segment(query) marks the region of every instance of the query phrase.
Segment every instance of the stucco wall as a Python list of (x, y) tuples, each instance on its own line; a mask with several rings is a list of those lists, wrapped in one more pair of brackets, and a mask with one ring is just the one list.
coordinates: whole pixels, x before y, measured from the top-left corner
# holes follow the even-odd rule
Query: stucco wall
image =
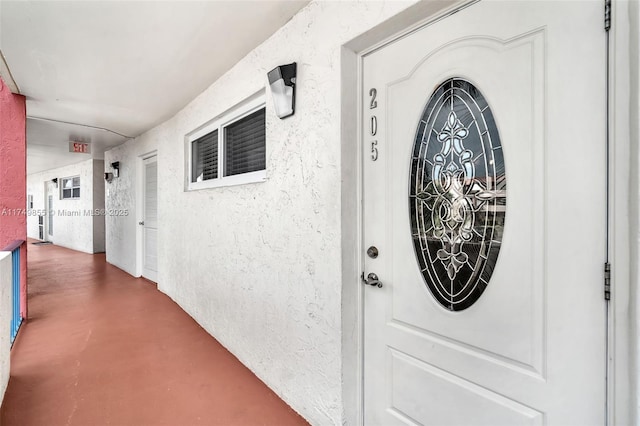
[[(13, 94), (0, 78), (0, 249), (4, 248), (13, 241), (26, 239), (26, 217), (25, 213), (26, 205), (26, 105), (24, 96)], [(21, 313), (25, 318), (27, 314), (27, 283), (26, 246), (21, 247)]]
[[(53, 209), (54, 213), (53, 234), (52, 240), (54, 244), (72, 249), (89, 253), (94, 253), (94, 221), (96, 217), (86, 212), (94, 210), (94, 173), (101, 177), (103, 173), (103, 162), (90, 159), (76, 164), (29, 175), (27, 177), (27, 193), (33, 196), (33, 212), (45, 211), (45, 184), (57, 177), (59, 187), (53, 199)], [(59, 194), (62, 178), (80, 176), (80, 199), (73, 199), (61, 200)], [(38, 215), (32, 214), (27, 217), (27, 233), (30, 238), (38, 238)]]
[[(93, 206), (94, 211), (101, 211), (105, 209), (105, 199), (104, 160), (97, 160), (93, 159), (93, 186), (92, 190)], [(105, 214), (93, 216), (93, 253), (99, 253), (105, 251)]]
[[(106, 249), (106, 260), (134, 276), (140, 276), (141, 271), (137, 269), (136, 237), (139, 230), (138, 223), (142, 218), (137, 216), (138, 178), (141, 174), (141, 156), (157, 149), (157, 140), (153, 135), (157, 130), (146, 133), (143, 137), (128, 142), (105, 153), (105, 164), (109, 164), (119, 160), (119, 176), (106, 185), (105, 209), (126, 213), (122, 215), (109, 215), (105, 217), (106, 229), (105, 243)], [(159, 165), (159, 192), (162, 188), (162, 172)]]
[(12, 94), (0, 78), (0, 249), (16, 239), (25, 239), (26, 233), (26, 218), (24, 214), (20, 214), (26, 207), (25, 181), (26, 169), (26, 120), (25, 97)]
[(10, 325), (12, 313), (12, 260), (11, 252), (0, 252), (0, 401), (2, 401), (8, 384), (10, 373), (10, 351), (11, 347), (10, 338)]
[[(158, 288), (169, 295), (295, 409), (314, 424), (335, 424), (343, 422), (341, 383), (341, 142), (341, 45), (407, 7), (413, 2), (313, 2), (174, 117), (139, 137), (105, 153), (105, 162), (121, 161), (121, 177), (107, 187), (107, 209), (127, 209), (137, 212), (136, 179), (139, 155), (157, 148), (159, 179), (159, 265)], [(298, 62), (296, 115), (281, 121), (275, 116), (267, 90), (267, 182), (255, 184), (185, 192), (185, 135), (265, 87), (266, 73), (276, 65)], [(122, 217), (107, 217), (107, 260), (137, 276), (136, 258), (137, 213)]]

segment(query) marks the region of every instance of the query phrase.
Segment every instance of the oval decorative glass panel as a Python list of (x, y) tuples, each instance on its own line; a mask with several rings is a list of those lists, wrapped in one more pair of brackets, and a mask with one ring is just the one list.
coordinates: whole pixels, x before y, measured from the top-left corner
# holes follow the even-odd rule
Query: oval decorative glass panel
[(452, 311), (464, 310), (477, 301), (487, 286), (493, 272), (501, 246), (506, 206), (506, 176), (501, 142), (491, 109), (479, 90), (472, 83), (460, 78), (451, 78), (436, 88), (425, 108), (415, 138), (411, 162), (409, 190), (409, 207), (415, 253), (425, 282), (434, 298), (445, 308)]

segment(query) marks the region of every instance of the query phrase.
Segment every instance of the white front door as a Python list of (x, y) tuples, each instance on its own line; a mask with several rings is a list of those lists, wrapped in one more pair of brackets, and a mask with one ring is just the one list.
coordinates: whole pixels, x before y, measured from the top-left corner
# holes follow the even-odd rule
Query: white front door
[(143, 219), (140, 223), (143, 228), (143, 242), (142, 246), (143, 254), (142, 258), (143, 264), (143, 270), (142, 275), (152, 281), (157, 282), (157, 196), (157, 156), (143, 159)]
[(49, 181), (45, 183), (45, 211), (44, 226), (45, 230), (44, 235), (44, 240), (47, 241), (53, 242), (54, 220), (55, 214), (54, 205), (54, 201), (58, 196), (59, 192), (55, 183)]
[(369, 425), (413, 424), (440, 425), (602, 425), (605, 419), (605, 302), (603, 296), (603, 267), (605, 248), (605, 39), (602, 2), (480, 1), (363, 57), (363, 124), (364, 168), (363, 241), (365, 250), (364, 275), (374, 285), (364, 287), (364, 424)]

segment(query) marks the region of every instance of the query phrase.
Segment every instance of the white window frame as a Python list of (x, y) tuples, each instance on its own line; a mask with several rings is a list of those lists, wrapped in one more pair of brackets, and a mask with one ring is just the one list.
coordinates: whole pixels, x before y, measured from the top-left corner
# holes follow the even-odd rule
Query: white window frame
[[(60, 179), (60, 200), (75, 200), (80, 199), (82, 193), (77, 197), (73, 197), (73, 189), (81, 189), (81, 180), (80, 175), (76, 175), (76, 176), (65, 177)], [(69, 181), (70, 179), (72, 183), (72, 188), (65, 188), (71, 190), (71, 197), (64, 197), (64, 185), (65, 181)], [(78, 186), (73, 186), (73, 179), (75, 179), (76, 177), (79, 181), (79, 182)]]
[[(234, 123), (259, 110), (265, 108), (266, 104), (264, 90), (244, 102), (228, 111), (185, 136), (187, 164), (186, 171), (187, 191), (253, 183), (265, 182), (267, 177), (266, 170), (266, 159), (265, 162), (265, 169), (246, 173), (228, 176), (223, 176), (225, 161), (224, 155), (225, 149), (224, 132), (224, 128)], [(218, 177), (198, 182), (191, 182), (193, 165), (192, 154), (192, 142), (216, 130), (218, 130)]]

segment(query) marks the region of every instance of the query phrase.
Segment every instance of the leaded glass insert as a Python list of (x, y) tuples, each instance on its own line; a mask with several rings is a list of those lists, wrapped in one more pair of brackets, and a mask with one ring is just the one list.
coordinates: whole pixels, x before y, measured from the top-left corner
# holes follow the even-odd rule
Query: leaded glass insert
[(500, 251), (506, 210), (506, 182), (504, 158), (498, 131), (491, 109), (482, 94), (472, 83), (460, 78), (451, 78), (436, 88), (426, 105), (416, 133), (411, 161), (409, 192), (409, 207), (415, 253), (426, 285), (435, 299), (445, 308), (452, 311), (464, 310), (476, 302), (488, 285)]

